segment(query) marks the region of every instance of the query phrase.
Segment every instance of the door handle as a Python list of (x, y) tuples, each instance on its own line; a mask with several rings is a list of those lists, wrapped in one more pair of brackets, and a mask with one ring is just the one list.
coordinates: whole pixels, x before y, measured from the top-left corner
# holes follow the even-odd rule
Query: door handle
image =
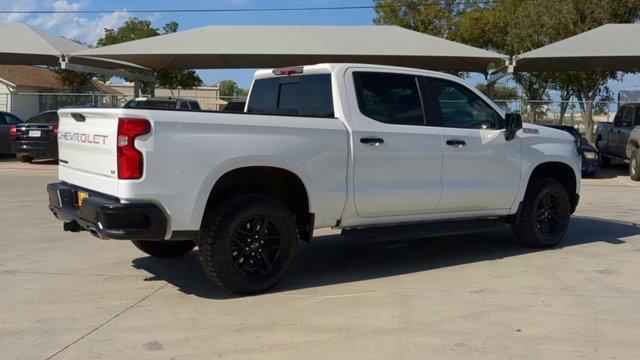
[(466, 143), (464, 140), (452, 139), (451, 140), (447, 140), (446, 143), (449, 147), (450, 146), (458, 148), (462, 148), (461, 147), (466, 145)]
[(360, 141), (361, 143), (373, 146), (379, 146), (384, 143), (384, 140), (382, 138), (372, 137), (363, 137), (365, 138), (361, 138)]

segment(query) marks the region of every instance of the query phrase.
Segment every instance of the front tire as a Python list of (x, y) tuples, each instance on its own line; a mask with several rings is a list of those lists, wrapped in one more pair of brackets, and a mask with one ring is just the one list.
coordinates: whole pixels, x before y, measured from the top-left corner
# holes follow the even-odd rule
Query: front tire
[(295, 215), (280, 202), (268, 196), (257, 194), (240, 194), (229, 199), (205, 217), (202, 225), (199, 245), (202, 269), (210, 279), (231, 291), (240, 294), (254, 294), (269, 290), (281, 281), (290, 267), (296, 255), (299, 237), (296, 226)]
[(571, 207), (568, 193), (566, 188), (557, 180), (550, 178), (533, 178), (528, 188), (515, 224), (513, 228), (516, 238), (525, 245), (539, 248), (552, 247), (558, 244), (564, 236), (568, 227), (570, 217)]
[(187, 253), (193, 249), (195, 245), (192, 241), (174, 241), (168, 240), (146, 241), (139, 241), (133, 240), (132, 242), (135, 247), (147, 254), (159, 258), (173, 258), (181, 256)]
[(629, 168), (629, 175), (632, 180), (636, 181), (640, 181), (640, 150), (636, 149), (636, 150), (632, 151), (630, 159)]

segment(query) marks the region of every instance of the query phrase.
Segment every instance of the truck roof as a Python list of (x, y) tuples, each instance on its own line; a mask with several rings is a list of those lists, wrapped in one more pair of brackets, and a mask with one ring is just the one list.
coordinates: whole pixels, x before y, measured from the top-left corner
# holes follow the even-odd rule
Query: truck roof
[(274, 68), (257, 70), (254, 75), (254, 79), (259, 79), (276, 77), (286, 75), (284, 74), (277, 75), (273, 72), (280, 70), (289, 70), (293, 71), (292, 75), (299, 73), (300, 69), (302, 74), (315, 74), (332, 73), (338, 70), (353, 67), (363, 67), (381, 70), (392, 70), (421, 73), (427, 76), (433, 76), (451, 79), (457, 81), (461, 81), (458, 77), (450, 74), (434, 71), (405, 67), (382, 65), (378, 65), (358, 63), (319, 63), (321, 64), (293, 66), (284, 68)]

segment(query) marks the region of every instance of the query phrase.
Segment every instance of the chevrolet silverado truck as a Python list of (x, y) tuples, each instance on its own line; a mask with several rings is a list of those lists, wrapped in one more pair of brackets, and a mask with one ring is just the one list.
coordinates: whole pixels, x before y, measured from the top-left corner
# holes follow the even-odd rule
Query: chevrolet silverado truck
[(640, 181), (640, 104), (627, 103), (621, 105), (614, 118), (613, 124), (602, 122), (598, 123), (597, 140), (597, 147), (599, 151), (600, 167), (608, 167), (613, 159), (621, 161), (628, 161), (629, 165), (629, 175), (632, 180)]
[(414, 69), (356, 64), (321, 64), (256, 71), (244, 113), (124, 108), (108, 109), (66, 109), (60, 111), (59, 140), (59, 181), (48, 185), (49, 208), (69, 232), (87, 231), (99, 238), (128, 240), (145, 253), (160, 258), (180, 256), (198, 246), (201, 266), (209, 278), (239, 295), (262, 292), (278, 284), (292, 264), (300, 241), (311, 241), (314, 228), (341, 228), (344, 235), (373, 241), (400, 238), (419, 238), (512, 226), (516, 239), (536, 247), (555, 246), (563, 237), (578, 202), (581, 176), (581, 159), (572, 136), (556, 129), (525, 124), (517, 114), (506, 114), (480, 92), (452, 75)]

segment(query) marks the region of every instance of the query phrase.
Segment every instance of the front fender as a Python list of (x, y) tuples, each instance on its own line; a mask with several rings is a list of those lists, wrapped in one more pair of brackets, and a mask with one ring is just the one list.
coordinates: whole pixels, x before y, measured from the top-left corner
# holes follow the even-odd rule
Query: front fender
[(558, 141), (558, 139), (550, 139), (529, 137), (523, 139), (523, 157), (521, 179), (518, 194), (512, 207), (511, 213), (516, 213), (520, 204), (524, 198), (530, 178), (534, 170), (541, 164), (553, 162), (562, 163), (568, 165), (573, 171), (576, 182), (576, 194), (580, 193), (581, 171), (581, 158), (576, 149), (575, 143), (571, 141)]

